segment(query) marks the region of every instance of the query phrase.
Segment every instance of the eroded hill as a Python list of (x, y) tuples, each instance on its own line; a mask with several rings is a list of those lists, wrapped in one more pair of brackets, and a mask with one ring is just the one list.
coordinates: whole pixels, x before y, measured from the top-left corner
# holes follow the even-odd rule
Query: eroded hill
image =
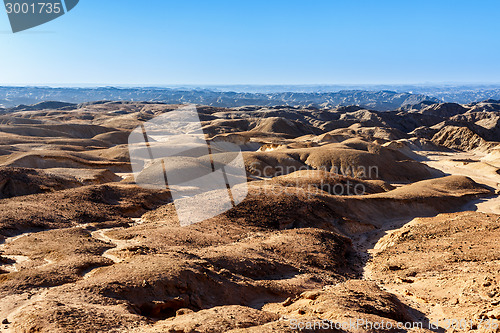
[[(446, 318), (466, 319), (470, 329), (486, 332), (483, 318), (499, 320), (498, 244), (500, 161), (497, 119), (500, 115), (500, 102), (490, 101), (466, 105), (425, 103), (390, 112), (378, 112), (357, 107), (317, 108), (251, 106), (232, 108), (197, 107), (207, 141), (215, 147), (228, 142), (242, 149), (249, 191), (242, 203), (224, 213), (188, 227), (181, 228), (170, 186), (160, 189), (142, 188), (135, 183), (130, 162), (128, 140), (131, 131), (148, 120), (177, 109), (179, 105), (130, 102), (102, 102), (77, 105), (49, 103), (35, 108), (21, 108), (0, 116), (0, 317), (2, 331), (21, 332), (295, 332), (299, 324), (361, 320), (367, 323), (390, 322), (394, 328), (330, 327), (322, 331), (345, 332), (398, 331), (397, 323), (423, 323), (404, 331), (427, 331), (431, 322)], [(164, 167), (150, 164), (141, 175), (145, 180), (159, 171), (198, 172), (208, 156), (185, 159)], [(220, 152), (213, 160), (224, 161), (227, 156)]]

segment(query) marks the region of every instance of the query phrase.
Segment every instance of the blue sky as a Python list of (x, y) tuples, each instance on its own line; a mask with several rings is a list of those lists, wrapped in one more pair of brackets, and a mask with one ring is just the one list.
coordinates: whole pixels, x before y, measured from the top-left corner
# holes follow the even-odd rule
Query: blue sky
[(435, 83), (451, 82), (470, 83), (500, 83), (500, 19), (500, 0), (455, 1), (329, 0), (206, 1), (136, 0), (80, 0), (80, 4), (67, 14), (47, 24), (25, 32), (11, 34), (6, 12), (0, 12), (0, 84), (71, 84), (158, 85), (181, 84), (324, 84)]

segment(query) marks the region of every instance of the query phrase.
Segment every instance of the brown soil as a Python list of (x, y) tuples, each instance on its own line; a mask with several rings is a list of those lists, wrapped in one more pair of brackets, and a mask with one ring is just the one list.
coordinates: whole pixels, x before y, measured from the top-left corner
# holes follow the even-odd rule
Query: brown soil
[[(209, 220), (181, 228), (169, 189), (155, 190), (138, 187), (131, 172), (127, 143), (129, 133), (142, 123), (179, 106), (131, 102), (86, 103), (72, 109), (11, 112), (0, 118), (0, 318), (0, 332), (295, 332), (301, 324), (302, 332), (430, 332), (455, 332), (443, 322), (446, 318), (467, 319), (468, 330), (488, 333), (484, 320), (500, 320), (499, 257), (500, 217), (497, 213), (500, 161), (495, 136), (496, 113), (480, 114), (487, 105), (462, 106), (441, 104), (406, 113), (379, 113), (354, 107), (329, 110), (302, 108), (198, 108), (207, 139), (213, 143), (230, 142), (242, 148), (248, 175), (248, 196), (239, 205)], [(207, 156), (167, 166), (184, 173), (207, 160)], [(363, 322), (368, 325), (344, 326), (349, 321)], [(389, 322), (393, 328), (369, 326)], [(153, 167), (139, 175), (148, 178)], [(401, 322), (415, 326), (397, 329)], [(328, 322), (334, 326), (318, 328)]]

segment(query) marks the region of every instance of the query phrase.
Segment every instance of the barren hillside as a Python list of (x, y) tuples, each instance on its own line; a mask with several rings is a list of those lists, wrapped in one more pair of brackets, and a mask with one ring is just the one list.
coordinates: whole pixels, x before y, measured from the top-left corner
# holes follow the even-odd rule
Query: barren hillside
[[(0, 118), (0, 332), (296, 332), (301, 327), (303, 332), (456, 332), (444, 319), (464, 319), (467, 331), (496, 332), (486, 323), (500, 323), (499, 253), (500, 207), (500, 152), (499, 137), (500, 102), (492, 100), (479, 103), (460, 104), (428, 102), (384, 112), (355, 107), (329, 107), (252, 106), (228, 108), (200, 106), (196, 109), (210, 154), (201, 154), (195, 149), (178, 154), (171, 164), (147, 163), (138, 175), (129, 154), (144, 156), (160, 145), (161, 136), (151, 136), (146, 149), (128, 141), (133, 130), (176, 109), (181, 105), (139, 102), (49, 103), (5, 110)], [(201, 222), (183, 227), (179, 219), (177, 200), (180, 190), (169, 182), (158, 188), (165, 174), (205, 176), (225, 166), (231, 177), (231, 162), (238, 152), (223, 149), (229, 146), (240, 149), (248, 192), (236, 206)], [(366, 323), (391, 323), (383, 327), (341, 325), (352, 320)], [(223, 203), (215, 201), (200, 209), (208, 210)], [(147, 181), (154, 181), (154, 186), (140, 186)], [(332, 324), (320, 330), (315, 324)], [(414, 326), (398, 328), (401, 323)]]

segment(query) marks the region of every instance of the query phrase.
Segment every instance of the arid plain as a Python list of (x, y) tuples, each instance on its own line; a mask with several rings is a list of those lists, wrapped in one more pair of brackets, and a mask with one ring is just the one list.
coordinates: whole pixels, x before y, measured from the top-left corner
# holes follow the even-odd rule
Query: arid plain
[[(313, 107), (253, 107), (222, 108), (203, 106), (197, 107), (207, 142), (230, 142), (239, 146), (243, 154), (248, 181), (248, 195), (242, 203), (221, 215), (187, 227), (180, 227), (169, 188), (158, 190), (142, 188), (135, 183), (130, 164), (128, 138), (132, 130), (157, 116), (177, 109), (180, 105), (128, 102), (99, 102), (76, 105), (50, 102), (10, 109), (0, 116), (0, 332), (295, 332), (294, 325), (304, 324), (303, 332), (390, 332), (461, 331), (446, 324), (445, 319), (463, 320), (464, 329), (479, 332), (500, 332), (488, 324), (500, 321), (500, 199), (500, 101), (490, 100), (466, 105), (424, 102), (389, 112), (370, 111), (356, 106), (320, 109)], [(305, 324), (324, 321), (343, 323), (353, 321), (392, 323), (384, 327), (307, 328)], [(422, 323), (422, 327), (397, 328), (397, 323)], [(186, 171), (194, 165), (169, 165)]]

